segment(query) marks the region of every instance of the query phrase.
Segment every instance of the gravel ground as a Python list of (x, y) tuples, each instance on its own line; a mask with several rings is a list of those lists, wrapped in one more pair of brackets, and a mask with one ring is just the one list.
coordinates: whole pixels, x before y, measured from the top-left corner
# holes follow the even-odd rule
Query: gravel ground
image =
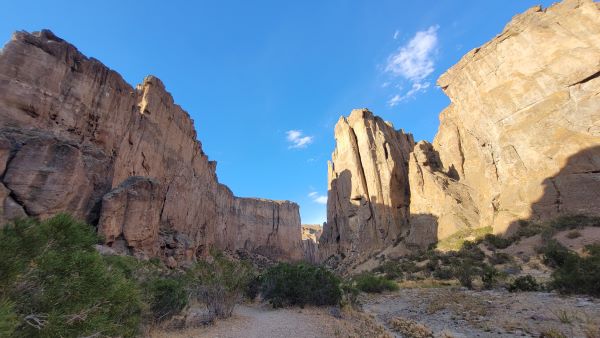
[[(509, 293), (505, 291), (472, 291), (456, 288), (440, 288), (420, 289), (414, 288), (383, 295), (364, 296), (363, 302), (365, 311), (372, 314), (383, 325), (388, 326), (390, 319), (398, 317), (421, 324), (431, 330), (436, 337), (540, 337), (541, 333), (561, 333), (566, 337), (574, 337), (592, 338), (600, 337), (600, 300), (582, 297), (563, 297), (553, 293), (534, 292), (516, 293)], [(396, 337), (404, 337), (400, 333)]]
[(341, 318), (337, 318), (332, 315), (329, 308), (288, 308), (275, 310), (266, 305), (253, 304), (249, 305), (244, 304), (236, 306), (233, 317), (225, 320), (216, 321), (214, 325), (180, 330), (156, 330), (150, 333), (150, 337), (159, 338), (167, 337), (184, 338), (192, 337), (197, 338), (271, 338), (346, 337), (391, 337), (384, 333), (384, 329), (371, 318), (355, 311), (349, 312), (340, 312)]

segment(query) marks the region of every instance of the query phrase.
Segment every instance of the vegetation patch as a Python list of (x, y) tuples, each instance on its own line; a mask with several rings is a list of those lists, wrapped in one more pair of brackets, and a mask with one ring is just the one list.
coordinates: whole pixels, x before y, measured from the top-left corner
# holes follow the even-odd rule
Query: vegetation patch
[(295, 264), (281, 263), (268, 269), (261, 277), (262, 281), (260, 290), (265, 300), (267, 300), (276, 308), (285, 306), (296, 305), (303, 306), (308, 304), (313, 305), (335, 305), (339, 304), (342, 297), (342, 291), (340, 285), (340, 279), (330, 271), (323, 267), (301, 263)]
[(369, 293), (380, 293), (384, 291), (394, 291), (398, 289), (398, 285), (395, 281), (387, 279), (383, 276), (378, 276), (373, 273), (369, 272), (365, 272), (354, 277), (353, 280), (356, 287), (361, 291)]
[(42, 222), (31, 220), (20, 220), (5, 226), (0, 232), (0, 299), (4, 299), (0, 305), (0, 327), (3, 332), (15, 336), (67, 337), (96, 335), (132, 337), (137, 336), (144, 307), (140, 290), (117, 269), (113, 269), (93, 247), (98, 241), (93, 228), (66, 215), (59, 215)]

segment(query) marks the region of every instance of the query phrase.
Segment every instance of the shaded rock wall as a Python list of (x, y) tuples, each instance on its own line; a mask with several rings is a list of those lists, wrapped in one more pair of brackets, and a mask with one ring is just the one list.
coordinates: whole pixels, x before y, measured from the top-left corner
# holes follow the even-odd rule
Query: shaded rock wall
[(109, 245), (143, 255), (164, 255), (186, 260), (203, 254), (212, 246), (233, 250), (257, 250), (276, 259), (298, 259), (302, 258), (299, 207), (294, 203), (240, 198), (235, 197), (228, 188), (219, 184), (215, 173), (216, 165), (203, 152), (189, 115), (175, 103), (160, 80), (150, 76), (134, 89), (121, 76), (94, 59), (85, 57), (74, 47), (47, 31), (33, 34), (18, 32), (0, 52), (0, 199), (2, 221), (22, 215), (45, 218), (64, 210), (97, 226)]
[(320, 245), (321, 259), (361, 256), (364, 260), (373, 252), (380, 251), (394, 242), (410, 249), (412, 245), (422, 248), (461, 229), (487, 227), (500, 234), (512, 233), (519, 219), (543, 220), (570, 213), (600, 214), (600, 5), (590, 0), (566, 0), (547, 9), (535, 7), (512, 19), (502, 33), (486, 44), (470, 52), (439, 78), (438, 84), (449, 97), (452, 103), (440, 115), (440, 128), (432, 144), (422, 141), (414, 146), (409, 138), (364, 111), (353, 111), (348, 119), (341, 118), (335, 129), (336, 145), (329, 171), (328, 219)]

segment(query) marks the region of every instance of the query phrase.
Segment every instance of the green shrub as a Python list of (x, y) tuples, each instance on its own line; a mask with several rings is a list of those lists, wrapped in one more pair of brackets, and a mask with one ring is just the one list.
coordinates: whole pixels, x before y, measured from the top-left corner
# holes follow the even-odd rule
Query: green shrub
[(225, 318), (230, 317), (237, 302), (239, 302), (254, 274), (252, 266), (247, 261), (237, 261), (226, 257), (220, 253), (213, 253), (213, 258), (211, 262), (206, 261), (198, 262), (189, 272), (188, 277), (192, 296), (202, 303), (206, 305), (211, 315), (217, 318)]
[(0, 300), (0, 337), (9, 337), (13, 336), (13, 334), (19, 323), (16, 313), (14, 311), (14, 305), (12, 302), (5, 300)]
[(484, 241), (493, 247), (497, 249), (502, 249), (506, 248), (512, 244), (513, 240), (509, 238), (507, 238), (492, 234), (488, 234), (484, 237)]
[(166, 277), (168, 278), (156, 278), (151, 280), (148, 285), (149, 299), (149, 303), (153, 318), (157, 321), (163, 321), (171, 318), (182, 311), (188, 305), (188, 294), (185, 284), (181, 278)]
[(551, 226), (559, 231), (564, 230), (580, 228), (590, 226), (600, 227), (600, 217), (597, 217), (579, 214), (562, 216), (557, 218), (550, 222)]
[(581, 257), (573, 253), (568, 254), (562, 261), (552, 275), (553, 279), (550, 286), (562, 293), (573, 294), (571, 293), (588, 294), (596, 297), (600, 297), (600, 244), (589, 245), (585, 248), (587, 256)]
[(573, 239), (581, 237), (583, 235), (579, 232), (580, 231), (574, 230), (568, 233), (566, 237), (570, 239)]
[(139, 288), (118, 271), (111, 270), (104, 260), (95, 250), (93, 246), (98, 240), (92, 227), (77, 221), (68, 215), (58, 215), (45, 221), (21, 220), (8, 225), (0, 231), (0, 296), (7, 298), (14, 304), (14, 313), (20, 318), (20, 322), (14, 334), (16, 336), (65, 337), (93, 335), (99, 332), (107, 336), (118, 336), (131, 337), (137, 335), (143, 308)]
[(357, 288), (363, 292), (372, 293), (380, 293), (384, 291), (394, 291), (398, 289), (397, 283), (382, 276), (377, 276), (372, 273), (363, 273), (356, 276), (353, 279)]
[(537, 250), (543, 255), (543, 261), (546, 265), (551, 267), (556, 268), (563, 265), (567, 259), (571, 256), (576, 255), (561, 244), (555, 240), (549, 240), (545, 246)]
[(387, 261), (375, 269), (373, 270), (376, 272), (383, 273), (387, 279), (399, 279), (403, 277), (404, 275), (403, 271), (403, 267), (400, 262), (392, 261)]
[(536, 291), (540, 290), (540, 286), (535, 279), (530, 274), (525, 276), (521, 276), (517, 278), (509, 285), (508, 289), (510, 292), (525, 291)]
[(497, 282), (499, 275), (500, 277), (500, 272), (492, 266), (486, 264), (486, 265), (483, 266), (482, 271), (481, 277), (484, 289), (492, 289), (495, 285)]
[(434, 270), (433, 275), (434, 278), (442, 280), (449, 280), (453, 278), (453, 273), (452, 269), (447, 267), (439, 266)]
[(491, 265), (499, 265), (508, 263), (512, 261), (512, 260), (511, 256), (505, 253), (499, 253), (497, 252), (488, 258)]
[(460, 284), (464, 287), (469, 288), (467, 289), (472, 289), (473, 287), (472, 283), (473, 279), (477, 273), (476, 267), (472, 260), (468, 259), (464, 259), (459, 261), (454, 267), (453, 271), (453, 275), (458, 279)]
[(342, 292), (340, 288), (340, 280), (330, 271), (323, 267), (309, 265), (302, 263), (293, 264), (285, 263), (281, 263), (270, 268), (263, 274), (262, 279), (261, 292), (265, 300), (268, 300), (272, 306), (276, 308), (285, 306), (296, 305), (303, 306), (307, 304), (316, 305), (335, 305), (339, 304), (342, 296)]

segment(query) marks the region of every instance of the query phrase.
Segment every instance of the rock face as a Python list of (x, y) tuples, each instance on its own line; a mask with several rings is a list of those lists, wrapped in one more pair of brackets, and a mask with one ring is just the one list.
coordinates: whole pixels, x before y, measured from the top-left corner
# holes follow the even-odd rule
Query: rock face
[(304, 260), (311, 263), (319, 263), (318, 246), (319, 240), (322, 233), (322, 227), (319, 225), (312, 225), (314, 224), (306, 225), (302, 224), (302, 241), (304, 256)]
[(329, 185), (327, 209), (327, 222), (320, 240), (319, 255), (325, 259), (334, 256), (342, 259), (359, 255), (376, 250), (393, 243), (398, 237), (408, 232), (409, 203), (408, 168), (409, 155), (414, 146), (412, 135), (396, 130), (389, 124), (365, 109), (353, 110), (348, 119), (341, 117), (335, 128), (336, 147), (328, 166), (328, 177)]
[(543, 220), (570, 213), (600, 214), (600, 84), (600, 5), (590, 0), (566, 0), (547, 9), (535, 7), (514, 18), (496, 38), (466, 55), (438, 79), (438, 84), (450, 98), (451, 104), (440, 114), (440, 128), (432, 144), (422, 141), (413, 146), (410, 139), (363, 111), (353, 111), (348, 119), (340, 119), (335, 134), (337, 144), (329, 171), (329, 188), (328, 219), (321, 242), (321, 259), (358, 253), (366, 256), (397, 241), (408, 247), (413, 244), (422, 247), (448, 236), (461, 229), (488, 227), (497, 234), (508, 234), (515, 230), (520, 219)]
[(18, 31), (0, 53), (0, 222), (23, 215), (45, 218), (60, 212), (68, 212), (97, 226), (108, 245), (141, 255), (173, 257), (178, 260), (191, 259), (207, 252), (212, 245), (220, 249), (257, 251), (276, 259), (302, 259), (299, 209), (295, 203), (235, 197), (228, 188), (218, 183), (215, 163), (204, 154), (189, 115), (175, 103), (159, 79), (149, 76), (136, 89), (126, 83), (121, 76), (94, 59), (85, 57), (74, 47), (47, 31), (32, 34)]

